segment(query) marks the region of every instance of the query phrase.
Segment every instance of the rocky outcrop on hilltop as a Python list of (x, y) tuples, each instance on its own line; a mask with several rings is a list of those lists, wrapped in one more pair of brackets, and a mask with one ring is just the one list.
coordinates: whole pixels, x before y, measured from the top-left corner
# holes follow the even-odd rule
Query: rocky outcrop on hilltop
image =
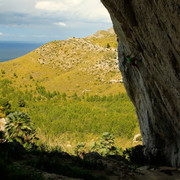
[[(119, 75), (119, 79), (121, 79), (121, 75), (119, 74), (119, 70), (117, 66), (117, 61), (116, 57), (117, 53), (116, 49), (112, 48), (106, 48), (101, 46), (97, 44), (93, 44), (90, 40), (91, 38), (87, 39), (79, 38), (68, 38), (70, 39), (59, 41), (54, 41), (46, 44), (42, 46), (34, 51), (37, 55), (38, 59), (38, 61), (41, 65), (46, 64), (54, 68), (56, 68), (60, 69), (65, 72), (67, 72), (76, 68), (78, 68), (78, 71), (93, 75), (100, 76), (104, 79), (107, 74), (108, 73), (116, 73)], [(113, 34), (113, 30), (109, 29), (108, 31), (103, 31), (107, 34)], [(97, 34), (102, 34), (102, 36), (104, 36), (102, 32), (98, 30)]]
[[(128, 94), (135, 105), (139, 121), (141, 132), (143, 139), (143, 143), (146, 147), (145, 152), (147, 156), (156, 155), (159, 153), (164, 156), (168, 162), (175, 166), (180, 166), (180, 40), (180, 0), (162, 0), (156, 1), (146, 0), (142, 1), (136, 0), (101, 0), (110, 13), (113, 23), (115, 31), (119, 39), (118, 53), (119, 65)], [(136, 60), (135, 65), (127, 61), (128, 54)]]

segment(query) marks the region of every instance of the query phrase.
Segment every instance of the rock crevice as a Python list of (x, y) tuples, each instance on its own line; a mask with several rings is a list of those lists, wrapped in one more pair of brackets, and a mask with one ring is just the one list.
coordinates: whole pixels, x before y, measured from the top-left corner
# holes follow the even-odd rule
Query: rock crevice
[[(172, 166), (180, 166), (180, 83), (180, 4), (180, 0), (158, 0), (160, 1), (153, 0), (101, 0), (104, 5), (108, 10), (112, 19), (114, 28), (119, 40), (118, 51), (119, 68), (120, 68), (125, 86), (128, 94), (135, 106), (143, 139), (143, 144), (147, 147), (145, 151), (147, 155), (156, 155), (156, 153), (161, 153)], [(129, 55), (135, 57), (137, 66), (134, 66), (125, 59)]]

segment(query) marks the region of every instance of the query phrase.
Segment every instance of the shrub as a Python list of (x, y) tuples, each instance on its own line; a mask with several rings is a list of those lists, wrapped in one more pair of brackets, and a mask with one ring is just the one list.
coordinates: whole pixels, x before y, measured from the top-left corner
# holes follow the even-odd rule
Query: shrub
[(110, 48), (110, 44), (108, 42), (106, 47), (109, 48)]
[(66, 101), (66, 97), (67, 97), (66, 93), (63, 93), (62, 96), (63, 100)]
[(44, 179), (42, 174), (39, 172), (34, 171), (36, 170), (31, 170), (18, 167), (12, 165), (8, 165), (5, 161), (1, 159), (0, 162), (0, 169), (1, 177), (3, 177), (3, 179), (10, 180), (42, 180)]
[(8, 133), (7, 138), (10, 142), (18, 142), (24, 146), (26, 148), (32, 148), (34, 144), (34, 143), (37, 139), (36, 135), (35, 130), (32, 126), (29, 116), (26, 113), (22, 112), (16, 112), (9, 114), (7, 117), (8, 121), (5, 126), (5, 129), (7, 132)]
[(75, 149), (75, 154), (78, 156), (82, 157), (83, 155), (84, 153), (85, 155), (85, 143), (81, 143), (77, 145)]
[(4, 118), (5, 117), (4, 108), (5, 107), (0, 106), (0, 118)]
[(4, 74), (5, 74), (5, 72), (2, 68), (1, 70), (1, 73)]
[(118, 154), (117, 148), (115, 147), (114, 146), (114, 140), (115, 138), (108, 132), (104, 132), (99, 142), (98, 143), (94, 142), (91, 149), (93, 151), (99, 152), (98, 153), (103, 156), (112, 155)]
[(16, 77), (18, 77), (16, 73), (14, 73), (14, 77), (18, 78)]
[(80, 178), (86, 180), (106, 180), (106, 178), (104, 177), (93, 175), (91, 171), (77, 167), (67, 163), (63, 163), (57, 158), (40, 156), (38, 159), (34, 159), (29, 161), (28, 160), (26, 164), (32, 166), (36, 168), (40, 168), (43, 172), (44, 171), (51, 173), (54, 173), (70, 177), (75, 178)]
[(141, 145), (137, 145), (137, 146), (129, 148), (126, 149), (123, 153), (125, 158), (128, 159), (129, 162), (133, 164), (144, 165), (147, 161), (147, 160), (143, 153), (143, 146)]
[(25, 107), (26, 104), (24, 100), (22, 99), (21, 98), (18, 102), (18, 106), (21, 107)]
[(3, 140), (1, 144), (0, 142), (0, 159), (2, 159), (6, 161), (6, 163), (11, 163), (13, 159), (21, 159), (22, 157), (23, 154), (24, 156), (25, 151), (24, 147), (20, 144), (16, 142), (17, 143), (13, 142), (8, 142)]
[(3, 114), (8, 115), (10, 112), (11, 108), (11, 104), (9, 103), (10, 102), (5, 99), (0, 99), (0, 105), (2, 108), (1, 109), (2, 113), (5, 113)]

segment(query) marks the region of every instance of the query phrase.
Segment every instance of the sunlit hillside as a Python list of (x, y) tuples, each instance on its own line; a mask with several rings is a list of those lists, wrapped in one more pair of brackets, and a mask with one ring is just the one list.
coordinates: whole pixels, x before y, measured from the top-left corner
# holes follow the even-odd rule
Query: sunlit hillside
[[(28, 88), (30, 89), (34, 89), (36, 84), (44, 86), (51, 92), (55, 90), (62, 92), (65, 92), (70, 95), (75, 92), (81, 95), (85, 92), (89, 92), (91, 94), (107, 94), (114, 93), (125, 92), (123, 84), (119, 82), (123, 79), (122, 78), (117, 66), (116, 54), (116, 50), (114, 46), (115, 35), (106, 31), (101, 31), (97, 33), (103, 36), (94, 36), (82, 39), (80, 38), (71, 38), (66, 40), (60, 41), (55, 41), (48, 43), (44, 45), (32, 52), (24, 56), (14, 60), (3, 63), (1, 63), (0, 68), (6, 72), (1, 78), (13, 79), (14, 83), (13, 83), (17, 88), (24, 89)], [(99, 45), (103, 44), (106, 45), (109, 43), (110, 47), (108, 48)], [(105, 39), (104, 36), (108, 36)]]
[(116, 49), (117, 44), (115, 35), (112, 29), (105, 31), (99, 31), (93, 35), (86, 38), (70, 38), (66, 40), (49, 42), (30, 53), (24, 56), (11, 61), (5, 62), (0, 64), (0, 96), (3, 101), (8, 101), (11, 105), (11, 111), (20, 111), (27, 112), (30, 116), (37, 129), (41, 141), (50, 145), (60, 145), (66, 150), (70, 148), (69, 152), (72, 152), (77, 144), (82, 141), (93, 141), (107, 131), (113, 134), (117, 139), (116, 143), (122, 147), (131, 146), (133, 142), (132, 140), (135, 134), (139, 133), (139, 129), (136, 115), (134, 107), (130, 101), (125, 91), (120, 71), (119, 71), (116, 58), (117, 54)]

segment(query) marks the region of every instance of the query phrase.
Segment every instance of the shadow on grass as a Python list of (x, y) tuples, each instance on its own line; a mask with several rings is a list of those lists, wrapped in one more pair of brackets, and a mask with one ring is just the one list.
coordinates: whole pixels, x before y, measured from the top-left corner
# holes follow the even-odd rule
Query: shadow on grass
[(97, 174), (96, 176), (92, 171), (98, 170), (102, 170), (106, 168), (102, 166), (103, 165), (95, 160), (89, 161), (80, 159), (80, 158), (75, 156), (71, 156), (66, 153), (55, 150), (49, 151), (44, 150), (46, 149), (39, 148), (28, 150), (24, 149), (23, 146), (17, 143), (2, 142), (4, 143), (0, 143), (0, 169), (1, 177), (4, 177), (5, 180), (14, 180), (18, 179), (19, 180), (23, 179), (30, 180), (39, 180), (44, 179), (43, 172), (53, 173), (65, 176), (76, 178), (81, 178), (87, 180), (99, 180), (107, 178)]
[(107, 180), (106, 176), (109, 169), (106, 165), (102, 163), (101, 159), (107, 160), (108, 159), (113, 159), (128, 165), (129, 167), (132, 166), (154, 165), (165, 165), (165, 162), (163, 161), (163, 157), (160, 156), (152, 158), (152, 162), (149, 162), (143, 154), (143, 146), (138, 146), (131, 148), (125, 150), (122, 156), (114, 155), (103, 157), (96, 152), (84, 154), (83, 159), (77, 156), (71, 156), (57, 148), (55, 149), (48, 150), (44, 147), (35, 147), (34, 149), (26, 150), (23, 146), (18, 143), (13, 143), (5, 142), (1, 141), (0, 146), (0, 173), (2, 178), (3, 176), (5, 180), (22, 180), (39, 180), (44, 179), (43, 172), (52, 173), (69, 177), (76, 178), (80, 178), (86, 180)]

